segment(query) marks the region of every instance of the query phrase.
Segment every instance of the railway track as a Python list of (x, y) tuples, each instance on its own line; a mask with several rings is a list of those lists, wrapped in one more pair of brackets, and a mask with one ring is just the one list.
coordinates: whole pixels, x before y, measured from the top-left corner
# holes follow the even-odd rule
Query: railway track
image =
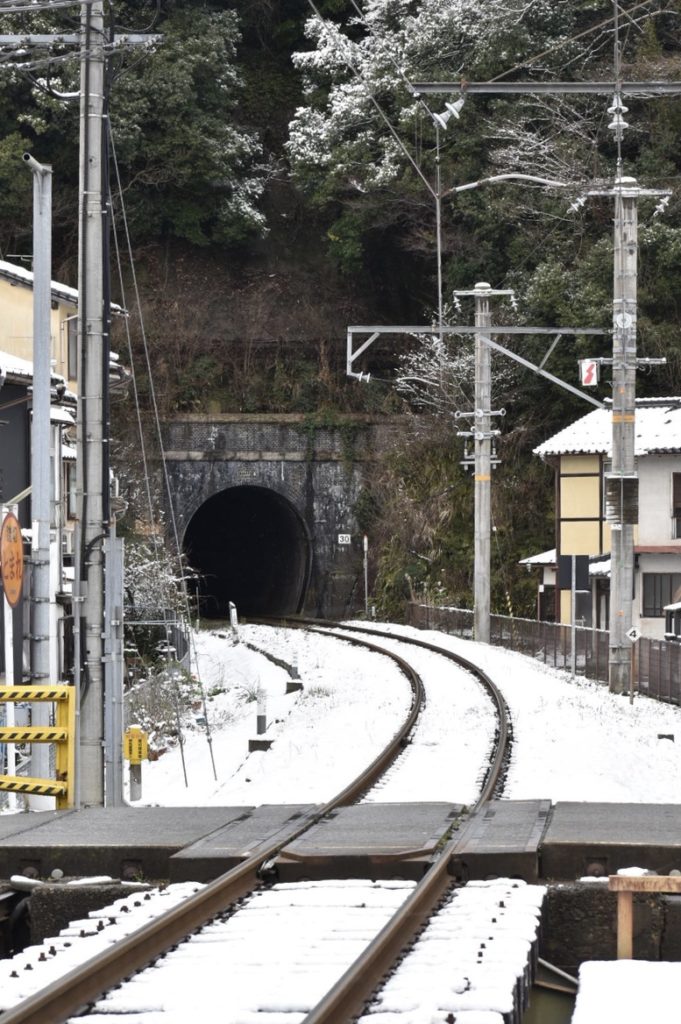
[[(103, 993), (163, 955), (198, 929), (211, 929), (211, 921), (222, 927), (226, 919), (237, 918), (236, 907), (262, 893), (267, 867), (280, 850), (336, 808), (352, 803), (369, 790), (401, 753), (424, 705), (424, 684), (406, 659), (378, 644), (377, 632), (354, 627), (332, 630), (329, 623), (308, 622), (295, 625), (332, 635), (394, 659), (409, 679), (413, 697), (407, 717), (388, 745), (366, 770), (326, 804), (299, 820), (295, 829), (272, 844), (163, 914), (101, 951), (99, 955), (1, 1015), (3, 1024), (58, 1024), (92, 1003)], [(452, 885), (448, 872), (452, 843), (444, 843), (439, 856), (420, 883), (390, 913), (376, 935), (310, 1011), (307, 1006), (303, 1018), (306, 1024), (350, 1020), (357, 1016), (382, 977), (449, 895)], [(494, 750), (476, 806), (481, 806), (499, 788), (508, 754), (510, 732), (503, 699), (490, 679), (464, 658), (421, 641), (415, 643), (474, 673), (496, 704), (498, 721)], [(356, 634), (373, 632), (373, 640)]]

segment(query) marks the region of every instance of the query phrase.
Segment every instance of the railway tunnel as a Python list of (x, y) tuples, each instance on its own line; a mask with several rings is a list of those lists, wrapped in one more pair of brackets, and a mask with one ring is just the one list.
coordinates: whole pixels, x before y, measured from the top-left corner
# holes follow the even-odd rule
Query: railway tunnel
[(213, 495), (200, 506), (187, 525), (183, 546), (190, 566), (197, 574), (196, 588), (201, 617), (224, 618), (229, 616), (229, 601), (235, 602), (239, 615), (254, 617), (294, 614), (302, 609), (310, 573), (311, 546), (305, 525), (297, 510), (286, 498), (267, 487), (242, 485), (228, 488)]

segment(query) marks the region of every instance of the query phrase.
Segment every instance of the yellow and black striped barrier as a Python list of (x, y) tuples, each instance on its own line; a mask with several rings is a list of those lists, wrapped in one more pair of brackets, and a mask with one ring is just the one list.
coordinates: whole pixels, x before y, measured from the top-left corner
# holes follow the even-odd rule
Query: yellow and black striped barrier
[(75, 691), (71, 685), (16, 685), (0, 687), (0, 703), (19, 702), (52, 702), (55, 706), (55, 726), (12, 726), (0, 727), (0, 743), (30, 744), (39, 743), (54, 743), (56, 747), (56, 779), (44, 779), (19, 776), (0, 775), (0, 791), (56, 797), (56, 805), (59, 810), (74, 805), (75, 759)]

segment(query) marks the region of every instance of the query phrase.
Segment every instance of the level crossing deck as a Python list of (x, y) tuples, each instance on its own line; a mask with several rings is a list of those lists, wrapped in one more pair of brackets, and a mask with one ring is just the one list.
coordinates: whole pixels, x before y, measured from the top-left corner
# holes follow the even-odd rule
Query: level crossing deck
[[(311, 870), (316, 877), (420, 877), (440, 843), (455, 838), (451, 874), (463, 881), (497, 876), (516, 877), (532, 883), (544, 879), (571, 880), (590, 874), (604, 876), (634, 865), (662, 874), (681, 867), (681, 805), (556, 803), (537, 801), (493, 801), (468, 820), (460, 805), (445, 803), (367, 803), (339, 809), (282, 850), (276, 866), (282, 877), (308, 877)], [(259, 845), (319, 812), (314, 804), (180, 808), (127, 806), (0, 815), (0, 879), (23, 873), (47, 879), (55, 869), (68, 876), (108, 875), (124, 879), (209, 880), (256, 852)]]

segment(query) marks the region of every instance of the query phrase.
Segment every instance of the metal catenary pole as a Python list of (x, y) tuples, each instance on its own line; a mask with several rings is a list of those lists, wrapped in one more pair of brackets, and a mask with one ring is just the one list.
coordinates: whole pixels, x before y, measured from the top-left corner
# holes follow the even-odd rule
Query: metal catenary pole
[[(31, 476), (32, 564), (30, 606), (30, 677), (34, 683), (48, 683), (50, 674), (50, 533), (51, 487), (50, 461), (51, 303), (52, 168), (41, 164), (26, 152), (24, 159), (33, 176), (33, 388), (31, 442)], [(45, 744), (33, 744), (31, 752), (32, 772), (36, 777), (50, 778), (50, 747)], [(43, 703), (31, 705), (31, 723), (37, 725), (50, 725), (50, 706)], [(51, 798), (31, 798), (36, 808), (53, 806)]]

